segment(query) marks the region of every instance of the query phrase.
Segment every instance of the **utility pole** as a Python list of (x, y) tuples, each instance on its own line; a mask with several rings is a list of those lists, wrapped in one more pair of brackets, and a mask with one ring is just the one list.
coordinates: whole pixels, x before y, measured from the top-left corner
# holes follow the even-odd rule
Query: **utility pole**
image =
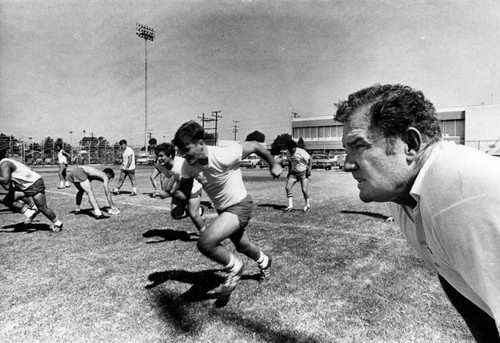
[[(212, 130), (212, 128), (206, 128), (205, 126), (205, 122), (211, 122), (216, 120), (212, 118), (207, 118), (203, 112), (201, 117), (198, 116), (199, 120), (200, 118), (202, 122), (202, 128), (206, 136), (206, 130)], [(215, 139), (215, 135), (214, 133), (214, 137)], [(203, 138), (206, 139), (206, 137)]]
[(217, 146), (218, 138), (217, 128), (218, 120), (218, 119), (223, 117), (218, 114), (222, 111), (220, 110), (218, 111), (212, 111), (212, 116), (215, 117), (215, 136), (214, 134), (215, 142), (215, 146)]
[(148, 125), (147, 102), (147, 40), (153, 41), (155, 37), (155, 32), (153, 28), (143, 25), (139, 23), (136, 23), (136, 35), (145, 40), (145, 127), (144, 146), (147, 151), (147, 139)]
[(237, 125), (240, 121), (233, 120), (233, 129), (234, 137), (234, 141), (236, 141), (236, 134), (238, 131), (238, 125)]

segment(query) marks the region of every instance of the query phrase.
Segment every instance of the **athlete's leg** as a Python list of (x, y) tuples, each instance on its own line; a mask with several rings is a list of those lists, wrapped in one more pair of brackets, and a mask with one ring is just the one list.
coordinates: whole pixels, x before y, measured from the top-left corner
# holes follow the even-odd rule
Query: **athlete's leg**
[(300, 181), (303, 195), (305, 202), (305, 204), (304, 211), (308, 211), (310, 208), (310, 199), (308, 191), (308, 179), (304, 176)]
[(122, 169), (121, 168), (119, 179), (117, 184), (113, 191), (114, 192), (118, 192), (119, 190), (122, 186), (124, 182), (126, 175), (124, 170)]
[(211, 259), (225, 266), (226, 266), (230, 263), (232, 254), (228, 249), (219, 244), (225, 239), (230, 237), (238, 231), (241, 230), (238, 217), (235, 213), (223, 212), (213, 221), (209, 228), (202, 233), (197, 243), (198, 248), (201, 253)]
[(293, 194), (292, 189), (295, 184), (297, 181), (296, 177), (294, 175), (290, 174), (289, 173), (285, 187), (286, 194), (288, 202), (288, 207), (284, 210), (292, 210), (293, 208)]
[(135, 170), (131, 170), (129, 171), (128, 172), (128, 176), (131, 182), (132, 187), (132, 191), (131, 195), (137, 195), (137, 191), (135, 174)]
[[(101, 216), (102, 214), (94, 194), (93, 189), (89, 180), (88, 179), (79, 183), (78, 184), (77, 188), (79, 191), (77, 195), (77, 207), (78, 209), (79, 207), (82, 199), (83, 193), (84, 192), (88, 195), (89, 199), (89, 201), (94, 210), (95, 215), (97, 216)], [(77, 183), (75, 183), (76, 187)], [(79, 194), (81, 194), (80, 196), (79, 198)], [(80, 203), (78, 203), (79, 199)]]
[(33, 196), (34, 201), (40, 212), (42, 212), (47, 218), (53, 222), (58, 219), (55, 213), (52, 209), (48, 207), (45, 194), (40, 192)]
[(173, 219), (178, 220), (185, 218), (189, 215), (186, 213), (187, 201), (183, 200), (180, 200), (174, 197), (172, 197), (171, 206), (171, 215)]
[(205, 222), (203, 216), (201, 216), (200, 212), (201, 196), (196, 196), (198, 197), (191, 198), (189, 199), (188, 206), (188, 214), (196, 228), (202, 233), (205, 229)]
[(66, 186), (64, 185), (65, 179), (65, 165), (62, 163), (60, 163), (59, 166), (59, 171), (58, 173), (60, 181), (60, 184), (58, 188), (63, 188)]

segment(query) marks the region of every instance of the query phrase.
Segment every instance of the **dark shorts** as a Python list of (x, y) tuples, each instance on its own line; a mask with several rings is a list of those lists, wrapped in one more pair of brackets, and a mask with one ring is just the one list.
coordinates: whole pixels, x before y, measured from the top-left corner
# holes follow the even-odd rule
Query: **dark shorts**
[(36, 182), (26, 189), (22, 190), (15, 186), (11, 187), (12, 191), (23, 192), (27, 197), (31, 197), (36, 195), (36, 194), (40, 193), (44, 194), (45, 192), (45, 187), (44, 182), (42, 178), (39, 178)]
[(253, 201), (249, 193), (242, 201), (223, 210), (217, 212), (220, 214), (225, 212), (232, 213), (238, 216), (240, 227), (242, 230), (247, 226), (252, 216), (253, 210)]
[(131, 170), (127, 170), (121, 169), (121, 174), (124, 174), (125, 176), (130, 175), (134, 175), (135, 177), (135, 169)]
[(294, 171), (290, 171), (287, 177), (290, 178), (292, 177), (299, 181), (301, 181), (307, 179), (306, 171), (298, 172)]
[(88, 180), (88, 176), (83, 168), (79, 167), (76, 168), (71, 170), (67, 176), (67, 178), (70, 182), (75, 183), (79, 183)]

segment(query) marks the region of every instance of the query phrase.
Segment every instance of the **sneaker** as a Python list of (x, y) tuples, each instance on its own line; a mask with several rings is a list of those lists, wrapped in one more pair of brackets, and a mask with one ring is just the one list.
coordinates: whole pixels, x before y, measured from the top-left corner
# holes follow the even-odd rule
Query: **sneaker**
[(36, 211), (30, 216), (31, 217), (25, 219), (24, 224), (31, 224), (35, 218), (38, 214), (40, 212)]
[(285, 213), (293, 211), (293, 207), (290, 207), (290, 206), (286, 208), (282, 211)]
[(81, 212), (81, 210), (76, 210), (74, 211), (75, 215), (79, 215)]
[(304, 212), (308, 212), (310, 210), (311, 206), (309, 205), (305, 205), (303, 210)]
[(58, 189), (63, 189), (66, 187), (64, 186), (58, 186)]
[(69, 182), (66, 182), (65, 185), (66, 188), (70, 188), (71, 186)]
[(59, 224), (61, 225), (54, 225), (52, 228), (52, 232), (57, 232), (62, 231), (63, 227), (63, 223)]
[(133, 192), (129, 195), (131, 196), (135, 196), (138, 194), (135, 192)]
[(270, 274), (270, 269), (272, 262), (272, 257), (270, 256), (268, 256), (268, 262), (266, 267), (262, 268), (259, 265), (260, 273), (259, 282), (263, 282), (264, 280), (269, 278)]
[(112, 190), (112, 193), (115, 195), (119, 195), (120, 193), (119, 189), (117, 188), (116, 188)]
[(107, 219), (111, 217), (104, 215), (102, 212), (101, 215), (97, 216), (96, 214), (95, 219), (99, 220), (102, 219)]
[(220, 295), (228, 295), (232, 293), (237, 286), (241, 278), (244, 268), (243, 264), (240, 260), (241, 266), (238, 270), (232, 271), (226, 271), (227, 274), (223, 283), (219, 286), (211, 291), (210, 293)]

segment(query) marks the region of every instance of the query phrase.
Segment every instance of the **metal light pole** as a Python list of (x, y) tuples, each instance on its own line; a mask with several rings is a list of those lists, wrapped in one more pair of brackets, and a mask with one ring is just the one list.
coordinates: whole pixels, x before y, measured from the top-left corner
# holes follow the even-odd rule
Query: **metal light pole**
[(147, 151), (148, 120), (147, 111), (147, 40), (153, 41), (155, 37), (155, 32), (153, 28), (143, 25), (139, 23), (136, 23), (136, 35), (145, 40), (145, 125), (144, 146)]
[(71, 161), (69, 162), (72, 163), (73, 161), (73, 148), (72, 135), (73, 131), (69, 131), (70, 137), (70, 143), (71, 147), (70, 154)]

